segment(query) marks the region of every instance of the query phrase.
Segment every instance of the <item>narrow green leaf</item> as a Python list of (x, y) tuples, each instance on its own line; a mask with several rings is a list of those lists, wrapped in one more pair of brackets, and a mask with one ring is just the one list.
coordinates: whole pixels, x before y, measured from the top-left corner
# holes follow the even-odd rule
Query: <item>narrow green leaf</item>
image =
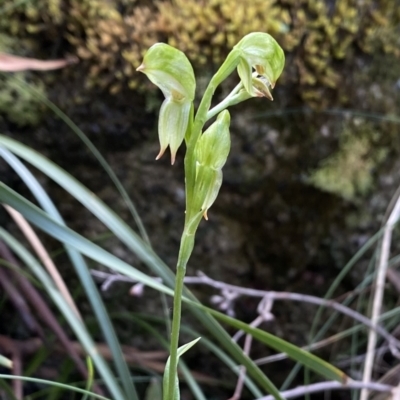
[[(168, 350), (170, 346), (168, 342), (160, 333), (159, 328), (143, 320), (145, 319), (155, 321), (146, 314), (139, 317), (131, 313), (118, 313), (113, 315), (114, 317), (123, 319), (127, 319), (142, 327), (160, 343), (164, 348)], [(183, 376), (185, 380), (185, 382), (192, 392), (193, 395), (196, 400), (206, 400), (206, 399), (198, 383), (182, 359), (179, 365), (179, 369)], [(165, 322), (163, 318), (156, 318), (157, 323), (163, 323)], [(162, 393), (162, 387), (159, 392)], [(195, 336), (197, 337), (200, 335), (196, 334)], [(204, 339), (203, 337), (202, 343)], [(257, 397), (261, 397), (261, 395)]]
[[(56, 182), (79, 201), (103, 223), (129, 248), (137, 255), (142, 262), (150, 268), (155, 275), (161, 277), (164, 283), (173, 288), (174, 283), (174, 275), (171, 270), (157, 255), (126, 223), (91, 192), (70, 175), (53, 163), (35, 151), (8, 137), (0, 134), (0, 143), (7, 148), (40, 170)], [(242, 349), (235, 343), (217, 321), (209, 314), (192, 307), (189, 309), (201, 323), (239, 363), (245, 366), (250, 377), (259, 384), (263, 391), (270, 393), (279, 398), (279, 391), (253, 361), (243, 353)], [(17, 201), (18, 195), (10, 189), (3, 186), (0, 195), (8, 198), (7, 204), (11, 200), (10, 206), (17, 207), (11, 202), (16, 201), (20, 207), (19, 211), (30, 221), (49, 234), (64, 243), (79, 242), (78, 236), (68, 237), (70, 232), (60, 229), (59, 225), (53, 226), (54, 222), (43, 213), (37, 211), (37, 207), (26, 201), (21, 201), (21, 195)], [(185, 287), (183, 293), (194, 302), (198, 302), (196, 297)], [(92, 247), (94, 260), (99, 260), (96, 252)], [(98, 262), (108, 265), (102, 260)], [(144, 277), (138, 277), (140, 281)], [(115, 267), (110, 267), (116, 271)]]
[[(62, 242), (78, 249), (81, 253), (98, 262), (139, 282), (169, 295), (173, 295), (173, 291), (114, 256), (68, 228), (57, 223), (40, 209), (5, 185), (0, 182), (0, 201), (9, 204), (23, 215), (26, 219), (51, 236)], [(244, 354), (242, 350), (231, 338), (216, 320), (208, 313), (203, 311), (208, 308), (200, 305), (188, 289), (185, 292), (192, 300), (184, 299), (190, 305), (196, 306), (190, 310), (210, 332), (232, 355), (238, 362), (246, 367), (248, 373), (260, 386), (263, 390), (273, 395), (278, 399), (282, 399), (277, 388), (251, 359)], [(171, 282), (171, 272), (150, 249), (144, 261), (167, 282)], [(137, 236), (133, 236), (128, 244), (132, 245)], [(106, 215), (109, 210), (103, 205)], [(149, 263), (149, 257), (153, 263)]]
[(60, 310), (90, 357), (92, 358), (98, 370), (109, 390), (115, 400), (127, 400), (113, 374), (104, 359), (99, 353), (91, 336), (82, 322), (55, 286), (52, 280), (44, 269), (34, 257), (14, 238), (2, 228), (0, 228), (0, 237), (10, 248), (32, 271), (41, 282), (54, 303)]
[(251, 335), (256, 339), (274, 349), (280, 352), (286, 353), (290, 358), (301, 363), (320, 375), (330, 380), (334, 380), (344, 384), (348, 381), (348, 376), (342, 371), (335, 367), (331, 364), (314, 355), (309, 352), (298, 347), (278, 337), (260, 329), (251, 326), (241, 321), (214, 310), (208, 309), (206, 310), (220, 320)]
[(8, 400), (20, 400), (15, 397), (14, 391), (11, 385), (0, 377), (0, 389), (4, 398), (5, 398)]
[[(86, 361), (88, 373), (88, 376), (85, 389), (89, 392), (93, 386), (94, 380), (94, 368), (92, 360), (90, 357), (86, 357)], [(82, 399), (83, 400), (87, 400), (88, 398), (87, 394), (86, 396), (85, 394)]]
[[(170, 357), (169, 357), (166, 364), (164, 372), (163, 383), (163, 400), (170, 400), (172, 399), (168, 399), (169, 387), (169, 381), (168, 376), (169, 378), (170, 362)], [(180, 357), (198, 342), (201, 338), (199, 337), (188, 343), (179, 347), (177, 351), (177, 352), (178, 362)], [(175, 376), (175, 381), (174, 400), (180, 400), (179, 382), (178, 377), (179, 376)]]
[[(67, 228), (60, 225), (50, 219), (47, 215), (14, 192), (4, 184), (0, 183), (0, 201), (10, 204), (25, 216), (29, 220), (54, 237), (79, 249), (82, 253), (95, 260), (119, 272), (167, 294), (172, 295), (172, 291), (168, 288), (152, 279), (146, 275), (130, 266), (121, 260)], [(328, 378), (342, 382), (346, 381), (347, 377), (343, 372), (321, 359), (275, 336), (246, 324), (216, 311), (203, 306), (184, 297), (183, 300), (195, 306), (225, 322), (252, 335), (262, 342), (279, 351), (286, 353), (291, 358), (300, 362), (316, 372)], [(237, 359), (250, 369), (259, 382), (265, 383), (266, 378), (258, 368), (254, 368), (254, 364), (244, 357), (237, 357)], [(275, 397), (280, 398), (279, 392), (271, 382), (267, 390), (271, 392)], [(258, 377), (258, 373), (262, 374), (262, 378)], [(226, 342), (221, 341), (225, 346)]]
[[(107, 174), (120, 194), (128, 208), (135, 222), (142, 237), (146, 243), (149, 243), (149, 238), (135, 206), (129, 196), (126, 190), (115, 173), (101, 153), (85, 134), (64, 112), (38, 90), (21, 79), (15, 76), (15, 82), (23, 89), (37, 97), (40, 101), (53, 111), (55, 115), (67, 125), (78, 137), (84, 144), (98, 161), (101, 166)], [(23, 0), (27, 2), (32, 0)]]
[(136, 269), (82, 236), (78, 234), (69, 228), (60, 224), (52, 219), (47, 214), (11, 189), (0, 181), (0, 201), (8, 204), (21, 213), (28, 220), (52, 236), (64, 243), (73, 247), (85, 255), (101, 264), (109, 267), (113, 270), (125, 275), (154, 289), (168, 294), (173, 295), (173, 291), (140, 271)]
[[(107, 343), (112, 353), (112, 358), (123, 385), (126, 394), (129, 394), (133, 400), (138, 399), (128, 366), (123, 355), (116, 333), (108, 315), (107, 311), (97, 288), (89, 271), (87, 264), (81, 254), (69, 246), (65, 246), (66, 252), (82, 284), (93, 309)], [(45, 211), (56, 221), (62, 225), (66, 225), (64, 221), (54, 204), (37, 180), (20, 160), (12, 153), (7, 149), (0, 146), (0, 156), (12, 167), (25, 183)]]

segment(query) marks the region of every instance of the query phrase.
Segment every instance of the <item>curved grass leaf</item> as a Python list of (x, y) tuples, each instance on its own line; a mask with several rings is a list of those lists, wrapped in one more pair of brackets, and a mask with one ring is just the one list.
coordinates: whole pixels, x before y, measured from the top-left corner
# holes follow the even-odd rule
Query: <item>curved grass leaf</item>
[(51, 236), (68, 245), (73, 247), (83, 254), (100, 264), (107, 266), (113, 270), (129, 277), (134, 281), (138, 281), (154, 289), (168, 294), (173, 296), (173, 291), (167, 287), (126, 263), (94, 243), (73, 231), (69, 228), (55, 221), (44, 212), (8, 187), (0, 181), (0, 201), (8, 204), (23, 215), (29, 221)]
[(241, 321), (214, 310), (207, 308), (207, 312), (213, 315), (220, 320), (228, 324), (249, 334), (254, 338), (274, 349), (280, 352), (286, 353), (290, 358), (299, 362), (312, 370), (316, 373), (330, 380), (334, 380), (344, 384), (348, 381), (348, 377), (344, 372), (318, 357), (278, 337), (260, 329), (251, 326)]
[[(170, 362), (170, 358), (169, 356), (164, 370), (163, 385), (163, 400), (172, 400), (168, 398), (169, 391), (169, 380)], [(177, 350), (177, 362), (179, 362), (179, 358), (187, 351), (197, 343), (200, 339), (200, 337), (188, 343), (179, 347)], [(174, 385), (175, 386), (174, 391), (174, 400), (180, 400), (180, 396), (179, 383), (178, 377), (176, 374)]]
[(0, 389), (4, 397), (8, 400), (20, 400), (15, 397), (14, 391), (10, 384), (9, 384), (4, 380), (1, 379), (1, 375), (0, 377)]
[[(35, 151), (3, 135), (0, 135), (0, 144), (4, 146), (33, 165), (55, 181), (79, 201), (101, 221), (151, 269), (155, 275), (161, 277), (165, 283), (173, 288), (174, 282), (174, 274), (157, 255), (127, 224), (92, 193), (75, 179), (56, 165)], [(246, 367), (249, 376), (265, 391), (273, 394), (276, 398), (280, 398), (279, 391), (252, 360), (243, 354), (242, 350), (212, 316), (196, 308), (189, 308), (193, 314), (200, 322), (238, 362)], [(82, 237), (70, 230), (64, 230), (43, 212), (2, 184), (0, 191), (0, 197), (7, 198), (11, 206), (17, 209), (29, 220), (43, 230), (57, 239), (68, 244), (68, 240), (72, 240), (73, 246), (79, 243)], [(194, 302), (198, 302), (196, 297), (185, 287), (183, 293)], [(150, 280), (149, 286), (153, 287), (154, 281)], [(115, 266), (108, 266), (112, 269), (117, 270)], [(98, 259), (94, 250), (94, 259)], [(86, 241), (84, 247), (90, 242)], [(122, 261), (117, 259), (117, 264)], [(106, 264), (101, 259), (100, 263)]]
[[(118, 339), (98, 290), (89, 271), (87, 264), (81, 254), (69, 246), (65, 246), (66, 253), (69, 257), (82, 284), (93, 309), (105, 339), (111, 351), (116, 370), (121, 379), (126, 395), (133, 399), (138, 399), (135, 387), (131, 378), (129, 369), (122, 352)], [(65, 226), (65, 222), (50, 198), (36, 179), (17, 157), (5, 148), (0, 146), (0, 155), (15, 171), (29, 188), (42, 208), (56, 221)]]
[[(173, 296), (172, 290), (125, 263), (125, 262), (119, 259), (68, 228), (61, 226), (52, 220), (42, 211), (14, 192), (4, 184), (0, 183), (0, 201), (11, 204), (29, 220), (46, 232), (58, 239), (75, 247), (84, 254), (96, 261), (114, 270), (155, 289)], [(219, 312), (208, 308), (185, 297), (184, 301), (202, 310), (204, 314), (210, 314), (230, 325), (249, 333), (256, 338), (267, 345), (279, 351), (284, 352), (291, 358), (302, 363), (317, 373), (322, 375), (326, 378), (336, 380), (343, 383), (348, 377), (341, 371), (325, 361), (296, 346), (262, 330), (252, 327), (247, 324), (225, 315)], [(249, 364), (248, 360), (241, 356), (244, 365)], [(279, 392), (272, 393), (275, 397), (280, 398)], [(275, 388), (274, 384), (269, 389)]]
[[(202, 338), (199, 344), (205, 347), (225, 364), (233, 372), (238, 376), (238, 364), (234, 362), (234, 360), (225, 353), (221, 348), (206, 337), (202, 337)], [(144, 319), (153, 323), (162, 324), (163, 322), (162, 318), (151, 315), (143, 314), (140, 313), (136, 314), (123, 314), (121, 315), (117, 313), (114, 317), (121, 318), (133, 318), (136, 320), (143, 322), (142, 320)], [(249, 389), (253, 394), (255, 398), (259, 398), (263, 396), (263, 394), (246, 375), (245, 378), (246, 384)], [(181, 325), (181, 330), (186, 333), (193, 337), (199, 337), (200, 333), (191, 328), (184, 325)], [(224, 382), (232, 385), (229, 386), (233, 387), (234, 382)]]
[(146, 243), (150, 243), (147, 233), (135, 206), (131, 200), (126, 190), (111, 167), (101, 153), (80, 128), (59, 108), (45, 96), (33, 87), (17, 77), (14, 77), (17, 84), (23, 89), (31, 93), (41, 101), (50, 109), (74, 132), (90, 151), (110, 178), (116, 188), (127, 206), (135, 222), (142, 237)]
[(43, 385), (55, 386), (60, 388), (79, 393), (88, 395), (94, 399), (107, 400), (111, 400), (110, 398), (82, 389), (74, 385), (69, 385), (54, 381), (24, 376), (0, 374), (0, 379), (18, 380), (37, 383)]
[[(159, 330), (154, 327), (147, 322), (143, 321), (140, 317), (136, 316), (131, 313), (125, 313), (121, 316), (128, 319), (132, 320), (138, 325), (142, 327), (151, 335), (167, 350), (169, 349), (169, 344), (159, 332)], [(182, 360), (179, 365), (180, 372), (181, 371), (186, 383), (190, 388), (196, 400), (206, 400), (206, 399), (200, 387), (196, 381), (188, 367), (187, 367)], [(157, 322), (164, 323), (164, 321), (161, 317)], [(196, 337), (200, 337), (197, 334)], [(160, 395), (160, 399), (163, 397)]]
[(32, 271), (42, 283), (44, 288), (67, 320), (71, 328), (79, 339), (88, 354), (93, 360), (98, 370), (114, 399), (119, 400), (126, 400), (127, 398), (123, 393), (107, 364), (103, 358), (97, 350), (94, 342), (83, 323), (66, 301), (44, 269), (34, 257), (14, 238), (2, 228), (0, 228), (0, 237), (10, 248)]

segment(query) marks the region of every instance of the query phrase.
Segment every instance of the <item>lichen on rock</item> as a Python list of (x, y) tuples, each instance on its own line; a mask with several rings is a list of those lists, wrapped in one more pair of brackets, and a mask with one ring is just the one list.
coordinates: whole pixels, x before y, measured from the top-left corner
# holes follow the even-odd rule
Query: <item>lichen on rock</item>
[(339, 142), (339, 149), (330, 156), (321, 161), (319, 167), (310, 174), (309, 182), (316, 187), (322, 190), (339, 196), (347, 200), (354, 201), (359, 197), (366, 194), (372, 189), (374, 184), (373, 173), (374, 169), (381, 163), (387, 153), (387, 148), (376, 146), (376, 140), (380, 135), (374, 128), (372, 124), (358, 118), (351, 123), (347, 123), (340, 135)]

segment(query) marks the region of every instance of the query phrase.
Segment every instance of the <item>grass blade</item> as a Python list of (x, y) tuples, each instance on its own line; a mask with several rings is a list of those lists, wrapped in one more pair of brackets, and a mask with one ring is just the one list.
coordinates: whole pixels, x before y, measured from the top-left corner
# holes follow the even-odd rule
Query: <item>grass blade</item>
[(276, 350), (287, 354), (292, 359), (306, 366), (318, 374), (323, 376), (328, 379), (337, 381), (343, 384), (347, 382), (348, 378), (346, 374), (331, 364), (312, 354), (278, 337), (260, 329), (256, 328), (236, 319), (214, 310), (208, 309), (206, 310), (222, 321), (253, 336), (255, 338)]
[[(166, 364), (164, 373), (163, 384), (163, 400), (169, 400), (169, 387), (170, 381), (169, 383), (170, 361), (170, 357), (169, 357)], [(177, 352), (178, 362), (180, 357), (200, 340), (200, 336), (192, 341), (186, 344), (179, 347)], [(180, 396), (179, 383), (178, 377), (176, 374), (174, 383), (175, 387), (174, 396), (174, 400), (179, 400)]]
[[(93, 309), (105, 339), (113, 355), (113, 360), (117, 371), (121, 379), (126, 395), (133, 399), (138, 399), (135, 387), (131, 378), (129, 369), (121, 350), (120, 344), (101, 297), (90, 273), (87, 265), (81, 254), (69, 246), (65, 246), (66, 251), (82, 284)], [(56, 221), (62, 225), (66, 224), (57, 209), (47, 194), (37, 180), (25, 166), (7, 149), (0, 146), (0, 155), (16, 172), (28, 187), (44, 210)]]
[(108, 400), (112, 400), (110, 398), (90, 392), (88, 392), (84, 389), (82, 389), (74, 385), (69, 385), (54, 381), (47, 380), (36, 378), (24, 376), (12, 375), (0, 374), (0, 379), (6, 379), (10, 380), (17, 379), (22, 381), (31, 382), (37, 383), (43, 385), (43, 384), (51, 386), (56, 386), (70, 391), (89, 395), (93, 399)]
[[(89, 241), (70, 229), (56, 222), (40, 209), (18, 194), (4, 184), (0, 182), (0, 201), (10, 205), (26, 217), (25, 218), (45, 232), (62, 242), (74, 247), (82, 253), (95, 261), (146, 285), (169, 295), (173, 295), (173, 291), (169, 288), (159, 283), (98, 246)], [(264, 390), (274, 395), (278, 399), (282, 399), (278, 390), (259, 368), (250, 358), (243, 354), (242, 350), (237, 344), (233, 342), (228, 334), (210, 314), (203, 311), (209, 309), (192, 300), (195, 296), (191, 295), (191, 301), (187, 300), (191, 305), (196, 305), (190, 309), (198, 319), (239, 363), (245, 366), (249, 374), (260, 386)], [(157, 257), (153, 253), (149, 256)], [(164, 269), (168, 267), (163, 265)]]
[[(173, 294), (170, 289), (159, 283), (115, 257), (96, 245), (67, 228), (61, 226), (49, 218), (46, 214), (10, 189), (5, 184), (0, 184), (0, 201), (11, 204), (29, 220), (51, 235), (58, 239), (76, 247), (83, 253), (95, 260), (119, 272), (167, 294)], [(330, 364), (304, 350), (301, 349), (275, 336), (256, 328), (253, 328), (242, 322), (218, 312), (207, 308), (184, 297), (184, 301), (188, 302), (203, 310), (203, 315), (211, 314), (223, 321), (235, 327), (253, 335), (257, 339), (271, 347), (279, 351), (284, 352), (291, 358), (300, 362), (316, 372), (324, 376), (329, 379), (345, 382), (347, 377), (344, 373)], [(241, 354), (240, 361), (248, 368), (252, 370), (252, 376), (260, 383), (265, 384), (265, 379), (267, 379), (258, 368), (254, 368), (255, 364), (247, 359)], [(271, 382), (267, 390), (280, 399), (279, 392)], [(262, 378), (257, 375), (262, 373)]]
[(37, 98), (57, 115), (79, 138), (86, 146), (98, 161), (101, 166), (108, 175), (126, 204), (135, 222), (142, 237), (146, 243), (150, 243), (146, 230), (137, 211), (126, 190), (111, 167), (96, 147), (79, 127), (59, 108), (45, 96), (37, 90), (22, 80), (17, 77), (14, 77), (16, 82), (22, 89), (34, 94)]
[(93, 360), (97, 369), (114, 398), (120, 400), (125, 400), (126, 398), (107, 364), (97, 350), (94, 342), (80, 319), (76, 315), (74, 311), (59, 292), (52, 280), (37, 261), (21, 244), (2, 228), (0, 228), (0, 237), (13, 251), (32, 271), (40, 281), (47, 292), (64, 316), (84, 347), (87, 353)]

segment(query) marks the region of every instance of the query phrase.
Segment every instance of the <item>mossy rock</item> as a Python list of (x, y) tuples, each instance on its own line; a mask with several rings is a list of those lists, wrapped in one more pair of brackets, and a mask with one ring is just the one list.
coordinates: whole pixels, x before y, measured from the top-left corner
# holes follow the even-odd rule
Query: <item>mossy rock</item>
[[(39, 97), (44, 95), (45, 91), (44, 85), (42, 81), (26, 73), (20, 72), (15, 74), (5, 73), (0, 73), (0, 115), (3, 116), (11, 122), (19, 126), (33, 126), (38, 124), (41, 120), (43, 114), (44, 108)], [(16, 52), (22, 54), (24, 50), (25, 43), (7, 35), (0, 34), (0, 52), (11, 53)]]
[(340, 135), (339, 142), (339, 149), (330, 156), (321, 161), (319, 167), (310, 174), (309, 182), (319, 189), (335, 194), (342, 197), (347, 200), (354, 201), (360, 196), (367, 194), (374, 186), (373, 172), (386, 157), (388, 149), (377, 145), (379, 138), (379, 132), (374, 129), (373, 125), (360, 118), (355, 118), (352, 122), (347, 123)]
[(10, 0), (4, 2), (0, 27), (1, 31), (20, 38), (29, 37), (39, 42), (44, 40), (52, 42), (66, 40), (74, 52), (82, 59), (87, 70), (86, 85), (106, 88), (112, 93), (117, 93), (128, 84), (134, 89), (148, 84), (135, 71), (148, 47), (161, 40), (178, 47), (188, 55), (196, 68), (215, 70), (235, 43), (244, 35), (253, 31), (265, 31), (275, 36), (288, 55), (287, 66), (282, 80), (294, 85), (296, 94), (302, 101), (315, 107), (321, 107), (338, 101), (345, 102), (349, 99), (342, 85), (354, 61), (353, 54), (393, 54), (400, 57), (400, 48), (398, 26), (400, 19), (400, 4), (398, 0), (374, 1), (338, 0), (332, 4), (319, 0), (245, 0), (239, 3), (234, 0), (188, 0), (141, 2), (122, 0), (112, 2), (105, 0), (42, 0), (17, 3)]

